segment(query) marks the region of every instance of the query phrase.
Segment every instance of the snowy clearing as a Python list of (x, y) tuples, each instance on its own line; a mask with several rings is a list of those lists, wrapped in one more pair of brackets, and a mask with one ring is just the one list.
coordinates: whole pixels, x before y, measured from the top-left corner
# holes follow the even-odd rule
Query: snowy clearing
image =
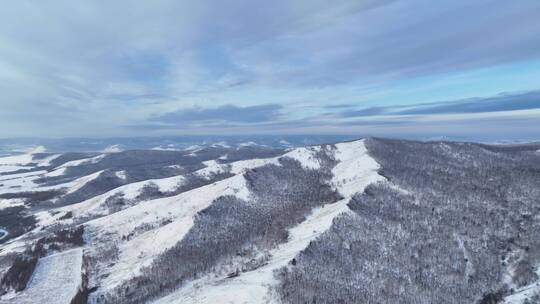
[(238, 147), (249, 147), (258, 146), (260, 145), (252, 141), (248, 141), (250, 142), (246, 142), (238, 144)]
[(125, 181), (127, 178), (126, 171), (124, 170), (120, 170), (122, 171), (116, 171), (115, 173), (116, 177), (118, 177), (120, 179)]
[(0, 199), (0, 210), (11, 207), (21, 206), (24, 205), (24, 201), (20, 199)]
[(278, 159), (282, 157), (286, 157), (297, 160), (304, 168), (311, 169), (320, 169), (320, 164), (316, 154), (322, 149), (318, 146), (312, 146), (314, 147), (298, 148), (293, 150), (281, 156), (271, 158), (251, 159), (238, 161), (230, 163), (219, 163), (215, 160), (211, 160), (203, 162), (206, 167), (195, 172), (195, 174), (205, 178), (209, 178), (213, 175), (227, 172), (229, 169), (232, 174), (239, 174), (251, 169), (270, 164), (280, 165)]
[[(119, 243), (119, 258), (116, 264), (105, 269), (107, 276), (100, 285), (110, 289), (124, 281), (140, 273), (141, 268), (148, 265), (160, 254), (180, 241), (193, 225), (195, 215), (200, 211), (206, 208), (217, 198), (222, 195), (234, 195), (243, 199), (248, 199), (249, 195), (243, 176), (238, 175), (227, 179), (185, 192), (176, 196), (163, 198), (142, 202), (132, 207), (104, 217), (88, 222), (87, 227), (92, 242), (101, 243), (105, 240), (121, 239), (123, 235), (133, 235), (130, 239)], [(156, 227), (150, 230), (137, 232), (139, 228), (145, 226)]]
[(104, 171), (99, 171), (89, 175), (84, 176), (72, 181), (61, 184), (50, 186), (45, 186), (41, 187), (33, 181), (42, 175), (32, 175), (25, 177), (12, 179), (0, 182), (0, 194), (5, 193), (15, 193), (35, 191), (35, 192), (42, 191), (58, 190), (62, 189), (66, 189), (67, 193), (71, 193), (76, 191), (81, 188), (87, 183), (97, 178)]
[(5, 181), (18, 179), (31, 177), (38, 176), (39, 176), (46, 173), (48, 171), (42, 170), (38, 170), (40, 171), (34, 171), (21, 173), (17, 173), (0, 175), (0, 182), (5, 182)]
[(169, 295), (154, 302), (156, 304), (174, 303), (191, 304), (211, 304), (216, 303), (233, 304), (277, 303), (277, 300), (272, 298), (269, 292), (270, 287), (277, 283), (273, 275), (273, 271), (285, 266), (299, 253), (308, 246), (311, 241), (330, 228), (333, 220), (339, 215), (349, 211), (347, 206), (348, 200), (344, 199), (336, 203), (314, 209), (304, 222), (289, 230), (289, 240), (271, 251), (271, 258), (266, 265), (250, 272), (243, 273), (238, 277), (230, 279), (219, 278), (217, 279), (207, 278), (188, 283), (185, 287)]
[(124, 150), (120, 147), (121, 146), (117, 144), (106, 147), (102, 152), (105, 153), (118, 153), (123, 151)]
[[(504, 298), (504, 304), (522, 304), (526, 303), (526, 300), (530, 299), (536, 295), (540, 295), (540, 280), (532, 283), (528, 285), (515, 290), (513, 294)], [(540, 277), (540, 265), (536, 265), (536, 271), (535, 271), (538, 277)]]
[(20, 170), (29, 170), (33, 168), (34, 167), (27, 166), (9, 165), (4, 165), (0, 164), (0, 173), (5, 173), (14, 172)]
[[(156, 304), (174, 303), (191, 304), (208, 304), (212, 303), (235, 304), (278, 303), (278, 299), (274, 298), (271, 293), (271, 287), (277, 283), (273, 271), (285, 266), (323, 232), (330, 228), (334, 219), (338, 216), (350, 211), (347, 205), (351, 197), (358, 192), (363, 192), (368, 185), (385, 179), (377, 173), (380, 165), (368, 155), (363, 140), (336, 145), (335, 157), (338, 162), (333, 172), (336, 177), (338, 173), (345, 178), (333, 181), (334, 186), (345, 198), (335, 203), (314, 209), (304, 222), (290, 229), (288, 241), (271, 250), (271, 257), (267, 264), (255, 270), (241, 274), (237, 277), (229, 279), (208, 277), (190, 282), (177, 291), (156, 301)], [(314, 154), (318, 151), (318, 147), (311, 147), (307, 149), (296, 149), (285, 155), (299, 160), (304, 167), (316, 169), (320, 165)]]
[(309, 169), (320, 169), (320, 164), (318, 159), (315, 154), (321, 150), (321, 146), (311, 146), (313, 147), (297, 148), (283, 155), (283, 157), (288, 157), (296, 160), (300, 162), (303, 167)]
[(38, 165), (39, 167), (50, 166), (52, 161), (61, 156), (61, 154), (55, 154), (48, 156), (42, 159), (38, 160)]
[(63, 168), (59, 168), (45, 174), (43, 175), (46, 177), (55, 177), (60, 176), (65, 174), (67, 167), (61, 167)]
[(0, 158), (0, 165), (27, 165), (31, 163), (33, 159), (33, 152), (29, 153), (22, 154), (9, 156)]
[(217, 174), (223, 173), (227, 171), (227, 164), (221, 164), (219, 163), (215, 160), (208, 160), (210, 161), (205, 161), (201, 163), (206, 167), (196, 171), (195, 174), (201, 177), (208, 179)]
[[(0, 173), (14, 172), (20, 170), (29, 170), (34, 168), (34, 166), (30, 166), (31, 164), (33, 165), (34, 154), (46, 152), (44, 147), (37, 147), (29, 152), (22, 154), (0, 157)], [(43, 159), (37, 161), (37, 166), (49, 166), (51, 161), (61, 155), (57, 154), (47, 157)]]
[(77, 160), (70, 161), (58, 167), (58, 168), (62, 168), (74, 166), (78, 166), (80, 165), (89, 163), (92, 164), (96, 163), (103, 159), (106, 155), (105, 154), (101, 154), (94, 157), (81, 159)]
[(82, 266), (82, 256), (83, 252), (81, 248), (77, 248), (60, 253), (48, 256), (40, 259), (26, 289), (12, 298), (4, 301), (0, 301), (0, 303), (8, 303), (31, 304), (39, 303), (54, 304), (69, 304), (79, 289), (82, 283), (82, 276), (81, 272)]
[(364, 140), (357, 141), (336, 144), (335, 159), (339, 162), (332, 170), (334, 177), (332, 183), (339, 193), (346, 197), (351, 197), (356, 193), (363, 192), (365, 187), (371, 183), (386, 180), (376, 172), (381, 168), (378, 163), (367, 153)]
[(243, 160), (230, 163), (218, 163), (217, 161), (213, 160), (202, 162), (206, 167), (202, 169), (196, 171), (195, 174), (201, 177), (209, 179), (214, 175), (229, 172), (233, 174), (238, 174), (243, 173), (248, 170), (263, 166), (269, 164), (274, 164), (279, 165), (278, 158), (267, 158), (265, 159), (255, 159)]
[(182, 150), (184, 151), (189, 151), (196, 152), (202, 149), (203, 147), (199, 145), (192, 145), (184, 149)]
[(117, 194), (123, 194), (125, 199), (131, 200), (136, 198), (144, 187), (151, 184), (156, 184), (161, 192), (169, 192), (174, 190), (178, 187), (182, 185), (186, 178), (180, 175), (167, 178), (159, 179), (153, 179), (127, 184), (114, 189), (100, 195), (94, 197), (82, 202), (57, 209), (57, 211), (72, 212), (74, 217), (88, 216), (107, 215), (109, 212), (104, 204), (107, 199)]

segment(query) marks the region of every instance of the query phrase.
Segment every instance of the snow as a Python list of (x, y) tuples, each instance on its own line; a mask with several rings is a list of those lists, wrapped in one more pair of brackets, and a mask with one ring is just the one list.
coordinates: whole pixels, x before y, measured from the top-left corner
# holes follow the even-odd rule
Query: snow
[(24, 201), (23, 201), (20, 199), (0, 199), (0, 210), (11, 207), (19, 206), (24, 205)]
[(126, 171), (124, 170), (120, 171), (116, 171), (115, 173), (116, 177), (120, 178), (118, 179), (126, 180), (127, 178)]
[(63, 168), (59, 168), (45, 174), (44, 176), (49, 177), (55, 177), (59, 176), (64, 175), (67, 169), (67, 167), (61, 167)]
[(309, 169), (319, 169), (320, 165), (319, 161), (316, 155), (320, 150), (320, 146), (313, 146), (311, 147), (297, 148), (283, 155), (284, 157), (288, 157), (296, 160), (300, 162), (303, 167)]
[(162, 146), (158, 146), (151, 148), (151, 150), (162, 151), (182, 151), (181, 149), (177, 148), (172, 144), (170, 144), (164, 147)]
[(26, 289), (19, 294), (15, 295), (15, 297), (7, 300), (5, 303), (33, 304), (37, 303), (58, 304), (69, 304), (79, 289), (82, 283), (82, 252), (81, 247), (45, 257), (40, 259)]
[(8, 231), (5, 230), (0, 228), (0, 240), (4, 239), (9, 234)]
[(116, 144), (114, 145), (112, 145), (106, 148), (101, 152), (106, 153), (118, 153), (123, 151), (123, 149), (119, 146), (121, 145)]
[(184, 151), (189, 151), (196, 152), (202, 149), (203, 148), (199, 145), (192, 145), (184, 149)]
[[(26, 153), (22, 154), (15, 155), (3, 157), (0, 157), (0, 172), (9, 172), (5, 169), (10, 168), (21, 168), (21, 166), (28, 165), (33, 162), (34, 154), (41, 153), (45, 153), (45, 148), (41, 146), (33, 149)], [(37, 161), (38, 166), (49, 166), (51, 161), (55, 159), (61, 155), (59, 154), (53, 154)]]
[[(31, 150), (27, 153), (9, 156), (4, 157), (0, 157), (0, 173), (17, 171), (18, 170), (25, 170), (32, 169), (32, 166), (28, 166), (33, 162), (34, 154), (39, 153), (45, 152), (45, 148), (41, 146)], [(43, 159), (38, 162), (37, 166), (48, 166), (52, 160), (56, 158), (61, 155), (55, 154), (57, 155), (52, 155)]]
[(272, 164), (279, 165), (278, 158), (270, 158), (268, 159), (255, 159), (245, 160), (234, 162), (230, 164), (231, 168), (231, 173), (236, 174), (244, 173), (247, 170), (263, 166), (268, 164)]
[(87, 164), (88, 163), (93, 164), (98, 162), (106, 156), (105, 154), (101, 154), (94, 157), (81, 159), (77, 160), (70, 161), (63, 164), (56, 168), (54, 169), (56, 170), (61, 168), (65, 168), (74, 166), (78, 166), (83, 164)]
[(165, 219), (177, 218), (186, 214), (190, 210), (201, 210), (207, 207), (213, 200), (222, 195), (238, 195), (244, 199), (246, 195), (242, 188), (245, 188), (245, 182), (242, 176), (233, 176), (233, 177), (208, 185), (184, 192), (175, 196), (156, 199), (142, 202), (134, 206), (102, 218), (88, 222), (88, 225), (94, 226), (99, 230), (106, 231), (110, 233), (127, 234), (133, 231), (136, 227), (145, 223), (152, 224), (161, 219)]
[(104, 215), (108, 214), (108, 210), (103, 206), (106, 200), (116, 194), (120, 193), (124, 193), (124, 198), (129, 200), (137, 197), (145, 186), (151, 184), (156, 184), (161, 192), (169, 192), (174, 190), (186, 180), (182, 175), (167, 178), (159, 179), (152, 179), (124, 185), (109, 191), (105, 193), (94, 197), (82, 202), (57, 209), (57, 211), (64, 212), (72, 212), (73, 217), (84, 217), (89, 216)]
[(201, 177), (209, 179), (211, 177), (216, 174), (222, 173), (226, 172), (227, 165), (218, 163), (216, 160), (208, 160), (210, 161), (205, 161), (201, 163), (206, 166), (204, 168), (196, 171), (195, 174)]
[(39, 186), (33, 182), (33, 181), (41, 176), (38, 175), (46, 173), (46, 171), (34, 171), (36, 172), (31, 172), (16, 174), (6, 175), (0, 176), (0, 194), (2, 193), (17, 192), (30, 191)]
[(8, 174), (0, 175), (0, 182), (3, 182), (9, 180), (13, 180), (22, 178), (26, 178), (36, 176), (42, 175), (48, 171), (42, 170), (38, 170), (40, 171), (35, 171), (20, 173)]
[(0, 173), (11, 172), (17, 171), (20, 170), (29, 170), (33, 168), (33, 167), (26, 166), (10, 165), (4, 165), (0, 164)]
[[(43, 170), (33, 171), (21, 173), (7, 174), (0, 176), (0, 193), (7, 193), (31, 191), (43, 191), (67, 188), (69, 192), (73, 192), (80, 188), (87, 182), (97, 177), (100, 172), (97, 172), (88, 176), (82, 177), (74, 181), (62, 184), (51, 186), (45, 186), (41, 187), (33, 181), (42, 177), (53, 177), (63, 175), (68, 167), (75, 166), (88, 162), (98, 162), (103, 156), (101, 155), (96, 157), (68, 162), (56, 168), (50, 172)], [(60, 154), (56, 154), (47, 157), (39, 161), (37, 167), (24, 167), (8, 165), (6, 166), (0, 167), (0, 172), (7, 172), (6, 168), (11, 169), (18, 169), (22, 168), (33, 169), (43, 166), (50, 165), (50, 161), (60, 156)], [(26, 157), (32, 154), (26, 154), (28, 155), (17, 156), (18, 158), (12, 158), (8, 160), (13, 163), (21, 161), (31, 160), (31, 157)], [(3, 161), (7, 162), (4, 157)]]
[(22, 154), (4, 157), (0, 158), (0, 165), (26, 165), (32, 162), (34, 156), (30, 153), (24, 153), (26, 154)]
[[(536, 281), (526, 286), (520, 288), (514, 291), (514, 293), (506, 297), (505, 298), (503, 304), (522, 304), (526, 302), (524, 301), (536, 295), (540, 295), (540, 280)], [(535, 271), (538, 277), (540, 277), (540, 265), (536, 265), (536, 271)]]
[[(191, 228), (198, 212), (208, 207), (217, 198), (223, 195), (233, 195), (248, 201), (251, 196), (243, 174), (246, 170), (270, 164), (279, 165), (279, 158), (243, 160), (223, 165), (215, 160), (204, 162), (205, 167), (195, 173), (207, 177), (217, 173), (229, 172), (236, 175), (229, 178), (185, 192), (175, 196), (144, 201), (110, 215), (104, 203), (111, 196), (123, 192), (125, 199), (133, 199), (139, 195), (144, 186), (155, 183), (163, 193), (173, 191), (186, 179), (181, 176), (143, 181), (122, 186), (80, 203), (56, 209), (55, 216), (46, 211), (37, 213), (38, 227), (43, 227), (57, 222), (67, 212), (73, 212), (73, 218), (100, 215), (104, 217), (91, 220), (85, 224), (85, 236), (91, 244), (88, 248), (89, 255), (99, 255), (100, 246), (118, 246), (118, 259), (111, 264), (107, 261), (97, 267), (97, 285), (102, 286), (105, 292), (141, 273), (141, 269), (151, 264), (156, 257), (179, 242)], [(334, 154), (338, 164), (333, 169), (334, 178), (331, 183), (345, 198), (338, 202), (314, 209), (303, 222), (290, 229), (288, 241), (271, 250), (271, 258), (264, 266), (231, 279), (207, 277), (188, 283), (172, 294), (161, 299), (156, 303), (257, 303), (276, 302), (269, 292), (276, 283), (273, 271), (285, 266), (323, 232), (330, 228), (334, 219), (341, 214), (349, 212), (347, 204), (353, 195), (364, 190), (368, 184), (385, 179), (377, 174), (379, 166), (368, 154), (363, 140), (335, 145)], [(321, 169), (317, 154), (322, 151), (320, 146), (294, 149), (283, 155), (299, 161), (305, 169)], [(68, 183), (31, 190), (67, 188), (69, 192), (75, 191), (100, 175), (101, 171)], [(95, 157), (69, 162), (44, 175), (57, 176), (64, 174), (66, 168), (102, 159), (104, 154)], [(48, 285), (55, 284), (54, 271), (50, 266), (48, 270), (54, 278)], [(126, 179), (125, 171), (117, 171), (116, 176)], [(20, 187), (36, 187), (29, 179), (28, 184)], [(0, 206), (15, 203), (0, 201)], [(17, 178), (20, 185), (26, 176)], [(48, 294), (42, 291), (44, 297)]]
[(58, 187), (62, 188), (67, 187), (68, 189), (67, 194), (72, 193), (78, 190), (84, 186), (89, 182), (99, 177), (104, 170), (102, 170), (86, 176), (84, 176), (79, 178), (71, 182), (54, 186), (52, 187)]
[(177, 176), (175, 176), (167, 178), (159, 179), (152, 179), (147, 182), (152, 183), (158, 186), (159, 190), (162, 192), (171, 192), (175, 190), (185, 182), (185, 177), (181, 175)]
[(458, 248), (462, 251), (463, 255), (464, 258), (466, 262), (465, 265), (465, 277), (468, 278), (474, 273), (474, 267), (472, 261), (472, 260), (463, 240), (458, 234), (454, 233), (454, 237), (456, 240), (458, 244)]
[[(280, 157), (261, 159), (254, 159), (244, 160), (223, 164), (219, 163), (215, 160), (211, 160), (203, 162), (206, 167), (195, 172), (198, 175), (202, 177), (208, 178), (216, 174), (227, 172), (230, 169), (231, 174), (239, 174), (251, 169), (269, 164), (279, 165), (279, 160)], [(282, 157), (286, 157), (294, 159), (300, 162), (303, 167), (309, 169), (320, 169), (320, 164), (316, 155), (321, 149), (317, 146), (312, 146), (314, 147), (298, 148), (293, 150), (283, 155)]]
[(247, 142), (238, 144), (238, 147), (247, 147), (258, 146), (258, 144), (252, 141)]
[[(275, 270), (285, 266), (314, 240), (331, 227), (333, 220), (338, 216), (350, 211), (347, 205), (353, 195), (364, 190), (368, 184), (386, 180), (377, 173), (379, 166), (376, 161), (369, 156), (363, 140), (359, 141), (337, 144), (334, 153), (338, 163), (333, 170), (334, 176), (341, 176), (331, 182), (345, 198), (335, 203), (314, 209), (304, 222), (290, 229), (288, 241), (271, 250), (271, 257), (267, 264), (255, 270), (244, 273), (234, 278), (215, 278), (210, 276), (190, 282), (178, 290), (154, 302), (157, 304), (174, 303), (191, 304), (221, 303), (230, 304), (280, 303), (272, 295), (272, 288), (277, 282), (273, 274)], [(303, 167), (317, 170), (320, 166), (315, 154), (320, 151), (320, 147), (297, 148), (284, 155), (301, 161)], [(270, 160), (251, 160), (237, 166), (237, 172), (242, 169), (266, 163)]]
[[(176, 196), (163, 198), (142, 202), (134, 206), (104, 217), (87, 222), (86, 228), (92, 236), (91, 241), (101, 245), (108, 240), (117, 243), (119, 247), (119, 259), (113, 266), (102, 269), (107, 275), (99, 285), (108, 288), (112, 288), (134, 276), (138, 275), (143, 267), (151, 264), (158, 255), (179, 242), (194, 224), (194, 218), (198, 212), (208, 207), (218, 197), (224, 195), (235, 195), (240, 198), (249, 199), (249, 193), (243, 176), (238, 175), (227, 179), (182, 193)], [(139, 232), (138, 228), (147, 226), (158, 227), (148, 231)], [(121, 242), (116, 241), (127, 235), (132, 235), (128, 240)]]
[(248, 170), (259, 167), (269, 164), (274, 164), (279, 165), (278, 158), (268, 158), (266, 159), (255, 159), (243, 160), (230, 163), (222, 164), (214, 160), (207, 161), (203, 162), (206, 167), (195, 172), (196, 175), (206, 178), (209, 178), (216, 174), (224, 173), (229, 172), (233, 174), (238, 174), (243, 173)]
[(83, 187), (87, 183), (92, 180), (98, 177), (103, 171), (99, 171), (89, 175), (81, 177), (73, 181), (61, 184), (50, 186), (44, 186), (40, 187), (38, 184), (34, 183), (34, 180), (44, 175), (47, 171), (36, 171), (31, 174), (29, 173), (21, 174), (15, 178), (0, 181), (0, 194), (5, 193), (15, 193), (31, 191), (45, 191), (54, 190), (67, 189), (67, 193), (71, 193)]
[(222, 148), (230, 148), (230, 145), (226, 144), (228, 143), (224, 141), (222, 141), (211, 145), (211, 147), (217, 148), (221, 147)]
[(68, 168), (85, 164), (91, 164), (99, 162), (99, 161), (105, 157), (105, 154), (100, 154), (100, 155), (93, 157), (70, 161), (63, 164), (55, 168), (51, 171), (43, 175), (46, 177), (55, 177), (60, 176), (65, 174)]
[(36, 147), (28, 149), (26, 152), (26, 153), (31, 154), (45, 153), (46, 152), (46, 148), (43, 146), (36, 146)]
[(52, 161), (57, 158), (61, 156), (61, 154), (55, 154), (51, 155), (39, 160), (38, 162), (38, 166), (42, 167), (46, 166), (50, 166)]
[(331, 227), (333, 220), (339, 215), (350, 211), (347, 206), (348, 200), (344, 199), (336, 203), (317, 208), (303, 222), (289, 230), (289, 240), (271, 251), (271, 257), (267, 264), (255, 270), (244, 273), (237, 277), (228, 279), (203, 278), (190, 283), (173, 293), (154, 302), (156, 304), (174, 303), (191, 304), (211, 304), (215, 303), (234, 304), (277, 303), (271, 296), (269, 291), (277, 282), (273, 274), (275, 270), (285, 266), (314, 240)]
[(363, 192), (365, 187), (369, 184), (386, 180), (376, 172), (381, 168), (373, 158), (369, 156), (364, 140), (352, 141), (354, 142), (339, 143), (335, 145), (336, 149), (334, 153), (334, 156), (338, 163), (332, 170), (334, 176), (332, 183), (339, 193), (345, 197), (350, 197), (359, 192)]

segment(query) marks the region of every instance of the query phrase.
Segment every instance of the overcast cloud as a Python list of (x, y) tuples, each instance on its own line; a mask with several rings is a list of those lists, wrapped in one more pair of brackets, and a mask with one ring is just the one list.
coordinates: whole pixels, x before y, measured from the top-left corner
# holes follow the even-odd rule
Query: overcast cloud
[[(21, 1), (4, 2), (0, 14), (0, 137), (33, 136), (121, 136), (206, 133), (230, 134), (247, 133), (328, 133), (389, 134), (415, 132), (430, 126), (442, 135), (452, 130), (472, 128), (471, 114), (487, 114), (483, 125), (488, 133), (500, 118), (513, 125), (508, 127), (533, 132), (521, 122), (539, 119), (535, 111), (540, 108), (538, 80), (540, 76), (540, 2), (534, 0), (512, 1), (477, 0), (471, 1), (396, 1), (352, 0), (340, 1), (306, 0), (249, 1), (245, 0), (201, 1)], [(445, 104), (424, 105), (447, 100)]]

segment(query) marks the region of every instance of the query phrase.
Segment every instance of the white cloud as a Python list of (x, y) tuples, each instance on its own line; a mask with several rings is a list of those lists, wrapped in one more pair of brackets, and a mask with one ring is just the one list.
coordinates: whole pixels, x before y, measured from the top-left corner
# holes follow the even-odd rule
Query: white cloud
[(359, 102), (372, 85), (384, 90), (400, 79), (532, 59), (540, 55), (540, 22), (535, 14), (540, 5), (537, 1), (506, 2), (480, 1), (434, 5), (428, 0), (402, 1), (349, 0), (345, 1), (306, 0), (250, 1), (245, 0), (209, 1), (57, 1), (51, 2), (23, 0), (3, 4), (0, 14), (0, 107), (0, 137), (42, 135), (47, 136), (112, 135), (130, 135), (133, 131), (120, 126), (140, 123), (152, 116), (195, 107), (216, 107), (228, 104), (243, 107), (281, 103), (290, 119), (313, 116), (297, 105)]

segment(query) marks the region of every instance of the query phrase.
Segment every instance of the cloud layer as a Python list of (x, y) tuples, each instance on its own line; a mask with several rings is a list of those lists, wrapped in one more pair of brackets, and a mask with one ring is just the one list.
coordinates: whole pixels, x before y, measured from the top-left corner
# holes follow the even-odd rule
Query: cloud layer
[(226, 105), (215, 108), (190, 108), (160, 115), (152, 119), (154, 121), (164, 123), (174, 127), (188, 125), (195, 123), (199, 124), (204, 123), (224, 122), (243, 123), (254, 123), (275, 121), (280, 115), (279, 111), (283, 106), (276, 104), (267, 104), (269, 105), (264, 105), (244, 107), (240, 107), (232, 105)]
[[(345, 0), (341, 1), (305, 0), (249, 1), (245, 0), (203, 1), (57, 1), (49, 2), (28, 0), (5, 3), (0, 13), (0, 137), (27, 136), (124, 136), (202, 132), (224, 133), (281, 132), (312, 132), (369, 133), (370, 129), (360, 127), (380, 122), (378, 129), (384, 134), (383, 125), (390, 135), (406, 116), (409, 124), (413, 116), (451, 115), (514, 111), (538, 108), (538, 78), (540, 74), (540, 3), (534, 0), (514, 1), (479, 0), (469, 1), (438, 1)], [(454, 100), (443, 104), (419, 105), (440, 100)]]
[(339, 114), (343, 117), (360, 117), (398, 115), (427, 114), (456, 114), (473, 113), (496, 112), (536, 109), (540, 109), (540, 90), (521, 93), (502, 93), (492, 97), (478, 98), (471, 98), (463, 100), (457, 100), (433, 103), (401, 105), (381, 107), (372, 107), (358, 110), (348, 111), (344, 111)]

